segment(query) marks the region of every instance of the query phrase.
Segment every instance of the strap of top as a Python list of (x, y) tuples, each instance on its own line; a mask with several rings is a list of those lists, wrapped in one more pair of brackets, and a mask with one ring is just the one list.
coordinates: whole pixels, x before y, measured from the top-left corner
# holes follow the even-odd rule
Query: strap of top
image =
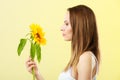
[[(95, 64), (94, 64), (94, 67), (96, 66), (96, 73), (98, 73), (98, 61), (96, 57), (92, 52), (90, 52), (92, 54), (92, 57), (93, 58), (92, 60)], [(94, 61), (93, 60), (94, 60)]]

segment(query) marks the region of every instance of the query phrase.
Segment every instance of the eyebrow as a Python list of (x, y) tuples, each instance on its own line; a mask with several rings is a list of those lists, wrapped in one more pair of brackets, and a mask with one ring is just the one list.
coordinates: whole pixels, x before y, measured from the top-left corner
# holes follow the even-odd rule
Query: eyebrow
[(69, 21), (65, 20), (64, 23), (65, 23)]

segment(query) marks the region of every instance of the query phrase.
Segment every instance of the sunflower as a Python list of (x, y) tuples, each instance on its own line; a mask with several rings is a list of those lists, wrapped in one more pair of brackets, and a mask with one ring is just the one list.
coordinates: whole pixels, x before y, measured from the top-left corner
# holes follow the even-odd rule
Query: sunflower
[(31, 24), (30, 27), (32, 36), (34, 41), (39, 44), (44, 45), (46, 44), (46, 39), (44, 38), (45, 32), (44, 33), (40, 25), (36, 24)]

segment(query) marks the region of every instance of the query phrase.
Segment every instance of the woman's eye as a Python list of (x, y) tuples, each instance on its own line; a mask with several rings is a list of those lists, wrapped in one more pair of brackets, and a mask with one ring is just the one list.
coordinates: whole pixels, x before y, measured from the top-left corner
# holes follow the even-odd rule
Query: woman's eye
[(68, 23), (65, 23), (65, 25), (68, 25)]

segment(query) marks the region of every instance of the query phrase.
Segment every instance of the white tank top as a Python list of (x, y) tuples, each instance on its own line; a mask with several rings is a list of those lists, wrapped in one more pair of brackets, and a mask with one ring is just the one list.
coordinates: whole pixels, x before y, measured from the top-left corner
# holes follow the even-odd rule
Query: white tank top
[[(60, 73), (59, 77), (58, 77), (58, 80), (75, 80), (75, 78), (72, 76), (72, 69), (70, 68), (65, 72)], [(98, 62), (95, 56), (92, 52), (89, 52), (92, 53), (92, 71), (94, 69), (95, 65), (97, 65), (97, 68), (96, 69), (98, 69)], [(95, 74), (95, 76), (92, 78), (92, 80), (96, 80), (96, 74)], [(97, 70), (96, 70), (97, 71)], [(96, 73), (97, 73), (97, 72)]]

